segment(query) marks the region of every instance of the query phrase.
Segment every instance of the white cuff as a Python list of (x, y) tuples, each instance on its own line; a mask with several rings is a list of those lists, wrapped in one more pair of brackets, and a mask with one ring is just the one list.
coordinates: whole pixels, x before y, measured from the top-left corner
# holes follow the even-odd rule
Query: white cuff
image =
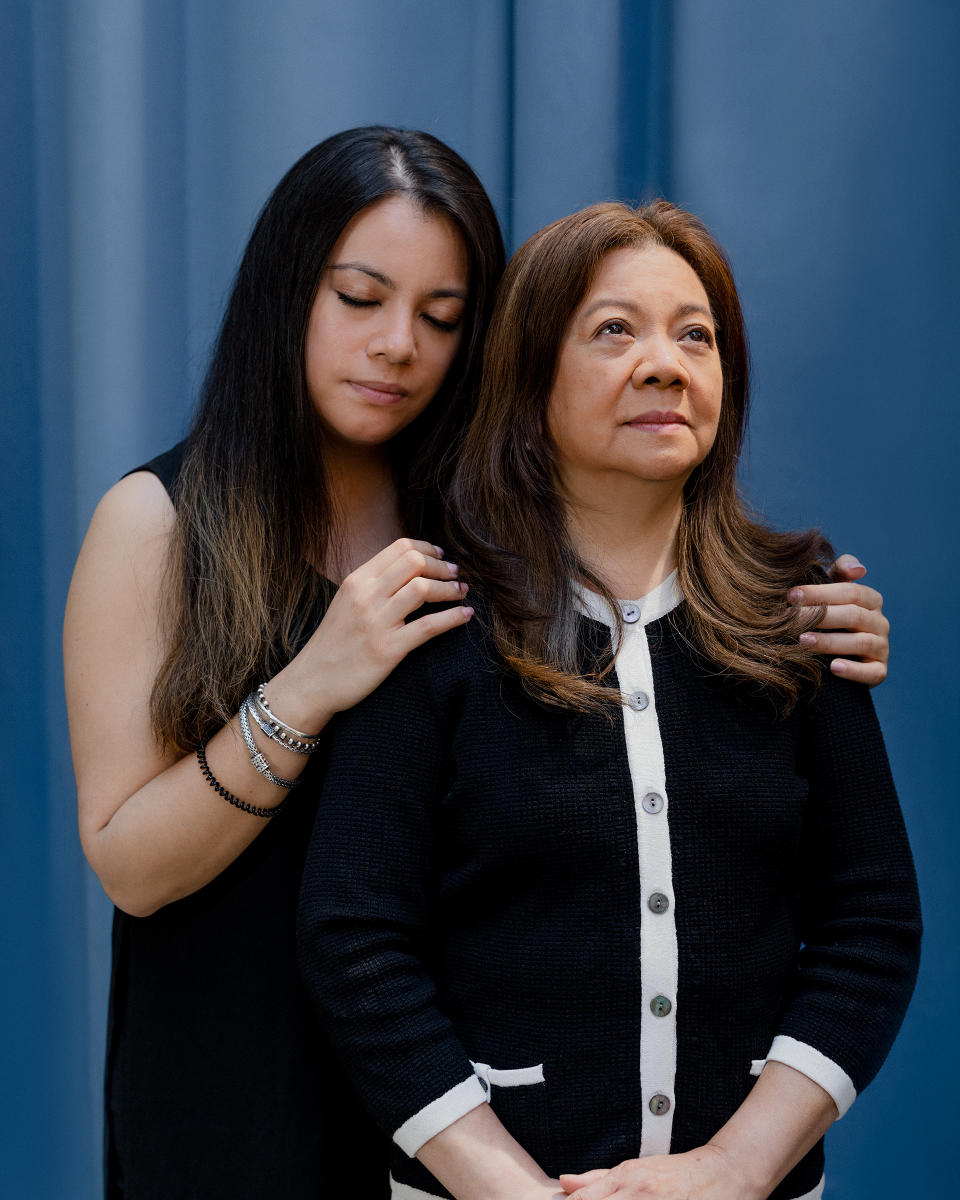
[(776, 1035), (765, 1060), (754, 1060), (750, 1073), (757, 1076), (768, 1061), (780, 1062), (802, 1073), (828, 1092), (837, 1106), (839, 1117), (843, 1116), (855, 1100), (857, 1093), (851, 1078), (838, 1064), (811, 1046), (786, 1035)]
[(487, 1097), (480, 1080), (474, 1073), (427, 1105), (402, 1124), (394, 1133), (393, 1140), (410, 1157), (414, 1157), (424, 1143), (464, 1115), (485, 1102)]

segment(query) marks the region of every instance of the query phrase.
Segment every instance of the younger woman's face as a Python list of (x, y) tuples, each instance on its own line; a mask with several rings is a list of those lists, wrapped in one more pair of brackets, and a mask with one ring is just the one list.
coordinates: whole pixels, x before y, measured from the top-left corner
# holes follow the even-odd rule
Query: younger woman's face
[(447, 217), (427, 212), (402, 195), (391, 195), (372, 204), (350, 220), (333, 249), (321, 277), (308, 322), (305, 349), (306, 380), (312, 402), (334, 443), (375, 446), (387, 441), (419, 415), (439, 390), (461, 344), (468, 291), (468, 257), (460, 233)]
[(683, 258), (670, 249), (653, 245), (612, 251), (602, 261), (588, 291), (573, 316), (562, 342), (546, 420), (556, 451), (562, 484), (569, 497), (586, 498), (616, 475), (681, 485), (708, 453), (716, 437), (724, 382), (710, 305), (699, 277)]

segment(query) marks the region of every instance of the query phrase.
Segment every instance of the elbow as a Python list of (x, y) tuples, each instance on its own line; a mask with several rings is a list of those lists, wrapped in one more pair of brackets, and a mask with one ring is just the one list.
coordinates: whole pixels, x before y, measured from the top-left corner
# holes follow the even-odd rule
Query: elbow
[(114, 863), (110, 855), (100, 843), (100, 839), (104, 832), (85, 834), (81, 829), (81, 845), (88, 864), (96, 876), (107, 897), (116, 908), (132, 917), (146, 917), (153, 914), (176, 897), (163, 895), (153, 882), (135, 870), (130, 863)]

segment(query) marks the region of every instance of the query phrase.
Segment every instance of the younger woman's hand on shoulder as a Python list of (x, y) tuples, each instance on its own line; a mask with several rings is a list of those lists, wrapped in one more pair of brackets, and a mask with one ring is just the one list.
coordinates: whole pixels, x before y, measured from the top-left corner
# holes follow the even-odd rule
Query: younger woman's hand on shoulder
[[(468, 622), (474, 610), (461, 604), (468, 588), (457, 580), (458, 566), (443, 559), (441, 549), (427, 542), (402, 537), (345, 577), (319, 626), (301, 653), (281, 674), (296, 672), (298, 686), (315, 697), (318, 728), (333, 713), (349, 709), (372, 692), (410, 651), (434, 637)], [(424, 604), (448, 603), (449, 607), (409, 621), (405, 619)]]
[(883, 597), (877, 590), (858, 582), (867, 570), (854, 556), (842, 554), (830, 568), (831, 583), (794, 588), (788, 595), (790, 602), (800, 607), (827, 606), (823, 618), (816, 629), (802, 634), (799, 640), (819, 654), (834, 655), (829, 665), (834, 674), (872, 686), (880, 683), (886, 678), (889, 653), (889, 622), (882, 613)]
[(720, 1149), (708, 1145), (680, 1154), (660, 1155), (628, 1160), (611, 1169), (596, 1170), (577, 1175), (561, 1173), (560, 1182), (566, 1192), (566, 1200), (602, 1200), (613, 1195), (622, 1200), (656, 1197), (660, 1200), (761, 1200), (760, 1194), (738, 1174)]

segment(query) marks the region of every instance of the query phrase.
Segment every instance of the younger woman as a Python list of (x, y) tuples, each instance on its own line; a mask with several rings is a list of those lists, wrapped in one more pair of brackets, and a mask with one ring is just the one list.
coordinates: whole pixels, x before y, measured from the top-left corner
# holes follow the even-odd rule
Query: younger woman
[(542, 229), (511, 260), (487, 340), (483, 386), (453, 481), (451, 534), (480, 605), (472, 624), (409, 655), (377, 692), (339, 720), (305, 870), (300, 916), (300, 959), (319, 1014), (371, 1113), (394, 1140), (393, 1193), (398, 1200), (451, 1195), (463, 1200), (652, 1195), (672, 1200), (813, 1200), (823, 1192), (823, 1133), (875, 1074), (895, 1036), (915, 979), (921, 920), (910, 853), (868, 691), (830, 675), (796, 638), (802, 625), (781, 603), (786, 590), (819, 579), (830, 549), (817, 533), (779, 534), (756, 523), (739, 502), (734, 475), (746, 423), (747, 363), (740, 304), (724, 255), (695, 218), (663, 202), (638, 211), (603, 204)]
[[(143, 1200), (311, 1200), (348, 1194), (374, 1197), (385, 1189), (379, 1141), (351, 1105), (319, 1035), (295, 963), (293, 913), (317, 790), (290, 786), (321, 767), (315, 736), (331, 716), (371, 691), (411, 647), (468, 619), (455, 569), (423, 535), (437, 528), (435, 478), (441, 454), (455, 442), (477, 384), (480, 341), (504, 255), (495, 213), (478, 179), (458, 155), (428, 135), (372, 127), (339, 134), (309, 151), (281, 181), (260, 216), (241, 263), (194, 425), (187, 441), (112, 487), (95, 512), (72, 582), (65, 627), (66, 682), (84, 852), (116, 906), (106, 1085), (107, 1196)], [(448, 607), (405, 623), (426, 599)]]

